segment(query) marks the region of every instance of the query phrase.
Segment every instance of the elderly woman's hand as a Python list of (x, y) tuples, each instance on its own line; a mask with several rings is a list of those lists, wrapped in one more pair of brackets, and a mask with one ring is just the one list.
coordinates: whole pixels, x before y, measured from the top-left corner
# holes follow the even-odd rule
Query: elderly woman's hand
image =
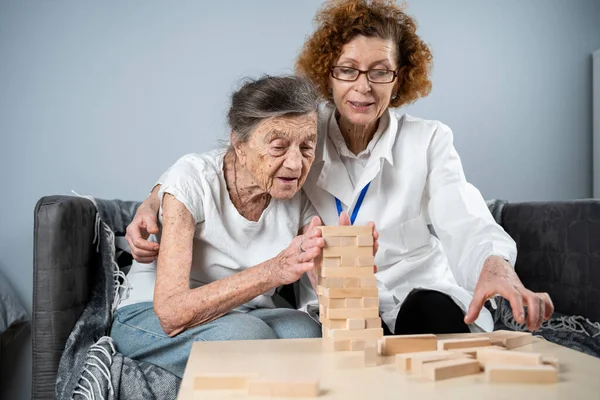
[(321, 225), (321, 220), (317, 217), (313, 217), (304, 234), (299, 235), (293, 239), (289, 246), (276, 257), (274, 265), (274, 273), (282, 285), (292, 283), (300, 279), (304, 273), (308, 273), (312, 283), (316, 286), (316, 282), (312, 282), (314, 278), (314, 260), (321, 255), (322, 248), (324, 247), (324, 240), (321, 236), (321, 230), (316, 228)]
[(130, 247), (134, 259), (140, 263), (151, 263), (157, 259), (159, 250), (159, 244), (147, 240), (150, 234), (156, 234), (159, 230), (157, 223), (157, 208), (142, 203), (138, 208), (135, 216), (126, 229), (126, 233), (125, 237)]
[(524, 304), (527, 308), (527, 327), (531, 332), (539, 329), (544, 320), (548, 320), (555, 309), (548, 293), (535, 293), (525, 288), (512, 267), (507, 261), (497, 256), (489, 256), (485, 262), (475, 289), (474, 296), (465, 319), (465, 323), (470, 324), (476, 320), (486, 300), (495, 295), (499, 295), (510, 301), (515, 321), (522, 325), (525, 321)]

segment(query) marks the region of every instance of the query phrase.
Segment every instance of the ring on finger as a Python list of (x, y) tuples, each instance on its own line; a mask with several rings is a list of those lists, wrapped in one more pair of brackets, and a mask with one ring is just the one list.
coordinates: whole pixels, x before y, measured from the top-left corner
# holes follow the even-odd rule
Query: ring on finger
[(302, 241), (299, 246), (300, 252), (305, 252), (305, 249), (303, 249), (303, 241)]

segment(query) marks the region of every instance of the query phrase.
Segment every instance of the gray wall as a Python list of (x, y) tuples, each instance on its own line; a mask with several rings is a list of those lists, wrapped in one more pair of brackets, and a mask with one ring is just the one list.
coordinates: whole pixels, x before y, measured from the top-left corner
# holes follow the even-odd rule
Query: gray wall
[[(142, 199), (158, 175), (184, 152), (210, 150), (227, 132), (224, 119), (228, 96), (242, 76), (292, 71), (293, 60), (312, 24), (312, 18), (321, 1), (181, 1), (176, 4), (154, 1), (101, 2), (0, 0), (0, 186), (2, 202), (0, 209), (0, 267), (30, 311), (32, 304), (32, 229), (34, 204), (43, 195), (77, 192), (104, 198)], [(591, 196), (591, 52), (600, 48), (600, 2), (595, 0), (479, 1), (410, 0), (408, 11), (419, 19), (421, 36), (432, 46), (435, 58), (434, 89), (429, 97), (408, 108), (411, 114), (444, 121), (455, 131), (457, 148), (462, 156), (467, 176), (489, 198), (504, 198), (512, 201), (573, 199)], [(2, 398), (29, 399), (31, 369), (29, 336), (24, 336), (22, 345), (13, 347), (4, 362), (15, 364), (4, 374)]]

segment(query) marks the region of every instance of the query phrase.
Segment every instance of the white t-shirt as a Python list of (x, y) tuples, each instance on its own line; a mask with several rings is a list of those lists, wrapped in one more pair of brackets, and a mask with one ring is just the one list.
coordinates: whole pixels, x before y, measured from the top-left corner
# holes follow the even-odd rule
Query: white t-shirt
[[(188, 154), (179, 159), (159, 180), (161, 205), (160, 221), (162, 222), (162, 199), (164, 193), (169, 193), (186, 206), (196, 222), (196, 229), (194, 234), (192, 263), (190, 275), (190, 288), (195, 288), (229, 276), (263, 262), (274, 257), (287, 247), (303, 226), (309, 223), (316, 212), (302, 190), (289, 200), (272, 199), (257, 222), (250, 221), (241, 216), (231, 201), (228, 193), (223, 171), (223, 160), (226, 150), (217, 150), (202, 154)], [(156, 276), (156, 262), (148, 264), (139, 264), (135, 260), (127, 277), (132, 287), (128, 298), (122, 301), (119, 307), (140, 302), (152, 301)], [(257, 308), (275, 308), (272, 297), (274, 289), (257, 297), (237, 309), (241, 311)], [(305, 274), (303, 279), (309, 282)]]

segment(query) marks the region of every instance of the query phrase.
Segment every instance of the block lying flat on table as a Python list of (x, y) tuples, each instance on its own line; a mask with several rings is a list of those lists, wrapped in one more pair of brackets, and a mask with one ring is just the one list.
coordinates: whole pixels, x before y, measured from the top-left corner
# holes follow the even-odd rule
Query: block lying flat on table
[(558, 381), (558, 374), (557, 369), (550, 365), (528, 366), (502, 365), (496, 365), (488, 364), (485, 368), (485, 373), (486, 381), (498, 383), (554, 383)]
[(417, 374), (421, 374), (423, 366), (429, 363), (442, 361), (447, 360), (474, 360), (471, 356), (465, 354), (443, 350), (430, 355), (424, 356), (417, 356), (412, 359), (411, 370)]
[(527, 332), (521, 332), (501, 330), (499, 331), (494, 331), (489, 334), (489, 338), (494, 342), (498, 342), (507, 349), (511, 349), (522, 346), (532, 343), (533, 337), (531, 333)]
[(396, 364), (399, 369), (404, 371), (408, 371), (412, 369), (413, 361), (418, 358), (436, 357), (436, 355), (448, 353), (449, 354), (456, 354), (449, 351), (442, 350), (442, 351), (435, 350), (433, 351), (428, 351), (405, 353), (397, 354), (395, 357)]
[(199, 375), (194, 378), (194, 390), (246, 390), (248, 386), (248, 382), (255, 376), (249, 375), (239, 375), (231, 374), (221, 375), (213, 374), (215, 375), (208, 374), (206, 375)]
[(264, 380), (251, 380), (248, 384), (248, 394), (251, 396), (262, 396), (285, 397), (317, 397), (319, 394), (319, 381), (317, 380), (298, 381), (292, 380), (286, 381)]
[(378, 297), (378, 292), (377, 288), (325, 288), (324, 292), (324, 296), (330, 298), (364, 297)]
[(323, 237), (328, 236), (365, 236), (372, 235), (372, 229), (369, 225), (363, 226), (353, 225), (351, 226), (323, 226), (317, 229), (321, 229)]
[(387, 336), (383, 339), (383, 354), (387, 356), (404, 353), (408, 353), (429, 351), (433, 351), (437, 350), (437, 339), (435, 335), (431, 334), (426, 334), (422, 335), (409, 335)]
[(463, 339), (453, 339), (439, 340), (437, 346), (438, 350), (446, 350), (462, 348), (469, 348), (476, 347), (491, 346), (491, 342), (489, 338), (467, 338)]
[(423, 364), (421, 371), (422, 375), (421, 376), (427, 379), (435, 381), (469, 375), (480, 373), (480, 365), (477, 360), (469, 359), (451, 359), (449, 360), (437, 361)]
[(493, 346), (476, 347), (462, 348), (453, 348), (448, 350), (451, 351), (466, 354), (475, 357), (479, 351), (491, 350), (506, 351), (505, 347), (491, 345)]
[(482, 365), (495, 364), (503, 364), (527, 366), (543, 365), (541, 354), (502, 350), (482, 350), (477, 352), (477, 359)]
[(557, 357), (549, 355), (542, 355), (542, 363), (544, 364), (551, 365), (557, 368), (558, 368), (559, 364), (559, 361)]

